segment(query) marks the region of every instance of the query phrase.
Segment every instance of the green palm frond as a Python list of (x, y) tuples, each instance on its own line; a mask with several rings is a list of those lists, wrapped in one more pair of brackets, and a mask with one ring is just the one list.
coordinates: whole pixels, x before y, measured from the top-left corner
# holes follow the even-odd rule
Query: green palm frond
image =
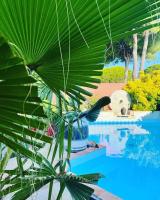
[(5, 0), (1, 0), (0, 5), (0, 32), (12, 43), (16, 50), (24, 59), (30, 68), (35, 70), (45, 82), (55, 93), (60, 90), (67, 93), (70, 96), (76, 96), (77, 98), (84, 99), (82, 95), (92, 95), (81, 87), (91, 87), (96, 88), (93, 84), (99, 82), (99, 80), (95, 78), (101, 74), (100, 70), (102, 69), (104, 64), (105, 44), (115, 41), (132, 34), (136, 32), (140, 32), (151, 27), (156, 26), (158, 22), (150, 24), (153, 21), (158, 18), (160, 2), (159, 0), (152, 0), (148, 1), (144, 0), (134, 0), (136, 1), (126, 0), (107, 1), (89, 0), (85, 1), (67, 0), (60, 1), (56, 0)]
[(24, 171), (24, 175), (23, 177), (19, 177), (17, 171), (13, 170), (5, 170), (5, 173), (11, 176), (12, 175), (14, 175), (18, 177), (8, 180), (1, 180), (0, 183), (4, 185), (10, 184), (8, 186), (1, 190), (0, 195), (0, 196), (4, 196), (13, 193), (12, 199), (16, 199), (17, 198), (22, 199), (22, 200), (27, 198), (37, 191), (43, 186), (51, 182), (52, 181), (56, 181), (60, 182), (60, 184), (64, 186), (60, 188), (57, 198), (62, 196), (64, 188), (67, 188), (75, 200), (78, 200), (82, 198), (86, 200), (90, 198), (94, 191), (93, 189), (86, 185), (87, 184), (91, 184), (103, 177), (99, 174), (98, 173), (94, 174), (89, 174), (76, 176), (72, 174), (55, 174), (54, 170), (53, 169), (51, 165), (49, 168), (51, 170), (46, 170), (47, 165), (42, 167), (45, 167), (43, 168), (30, 168), (30, 170)]
[[(89, 179), (86, 179), (85, 177), (72, 175), (73, 174), (67, 175), (68, 174), (60, 176), (58, 178), (62, 184), (64, 184), (71, 194), (73, 198), (73, 199), (78, 200), (82, 199), (89, 200), (94, 191), (95, 190), (83, 183), (91, 183), (93, 182)], [(93, 176), (97, 177), (97, 173), (96, 175), (93, 175), (92, 177), (93, 179)], [(101, 176), (99, 175), (98, 175), (99, 177)], [(89, 178), (89, 176), (87, 177)]]
[[(44, 129), (46, 125), (40, 118), (45, 117), (41, 103), (40, 99), (38, 97), (37, 87), (34, 85), (35, 81), (28, 73), (24, 64), (22, 60), (14, 56), (9, 45), (7, 43), (3, 38), (0, 38), (0, 99), (0, 142), (6, 144), (4, 138), (4, 137), (8, 140), (8, 144), (12, 144), (9, 142), (13, 142), (21, 144), (26, 144), (33, 145), (39, 148), (43, 147), (43, 142), (51, 143), (51, 139), (40, 132)], [(32, 131), (31, 128), (37, 128), (37, 132)]]
[(14, 193), (13, 194), (11, 198), (13, 200), (18, 200), (16, 199), (22, 200), (26, 199), (31, 196), (34, 192), (38, 191), (40, 188), (50, 182), (50, 178), (42, 178), (38, 177), (37, 179), (29, 177), (30, 178), (24, 178), (14, 179), (13, 183), (11, 182), (10, 186), (0, 192), (0, 195), (4, 196), (10, 193)]

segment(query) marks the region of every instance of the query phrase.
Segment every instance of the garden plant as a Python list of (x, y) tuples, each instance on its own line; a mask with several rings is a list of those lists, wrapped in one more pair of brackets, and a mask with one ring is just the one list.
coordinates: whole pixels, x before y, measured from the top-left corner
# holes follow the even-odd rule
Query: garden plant
[[(91, 0), (86, 1), (64, 0), (1, 0), (0, 4), (0, 113), (0, 147), (1, 151), (0, 158), (0, 197), (3, 198), (7, 197), (14, 200), (23, 200), (28, 198), (34, 193), (41, 190), (46, 185), (48, 186), (46, 191), (48, 200), (66, 198), (62, 195), (67, 190), (74, 200), (89, 199), (94, 191), (92, 188), (84, 183), (92, 183), (98, 180), (102, 176), (99, 174), (94, 174), (77, 176), (68, 172), (70, 155), (71, 151), (72, 123), (68, 123), (69, 128), (68, 145), (67, 152), (64, 148), (64, 138), (65, 120), (62, 114), (70, 107), (68, 98), (81, 104), (91, 93), (87, 91), (86, 87), (96, 88), (96, 83), (101, 81), (95, 77), (101, 76), (105, 61), (104, 56), (107, 52), (105, 45), (111, 42), (118, 41), (122, 38), (149, 29), (154, 26), (158, 26), (157, 18), (159, 13), (160, 0), (148, 0), (128, 0), (105, 1)], [(47, 127), (53, 122), (54, 119), (59, 127), (57, 137), (50, 137), (46, 136)], [(10, 158), (15, 159), (16, 165), (14, 169), (5, 168)], [(53, 93), (56, 98), (57, 105), (51, 105), (51, 98), (47, 98), (49, 93)], [(47, 155), (42, 155), (39, 150), (49, 144)], [(53, 198), (53, 191), (57, 183), (56, 195)], [(46, 90), (41, 90), (40, 85)], [(46, 108), (51, 111), (46, 113)], [(31, 163), (26, 168), (27, 162)]]

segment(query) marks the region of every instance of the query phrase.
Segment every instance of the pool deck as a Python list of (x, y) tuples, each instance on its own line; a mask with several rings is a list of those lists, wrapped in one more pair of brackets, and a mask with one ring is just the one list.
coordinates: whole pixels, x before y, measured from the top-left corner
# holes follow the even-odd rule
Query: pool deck
[(101, 188), (95, 185), (90, 185), (90, 188), (91, 186), (94, 190), (94, 193), (93, 198), (95, 195), (95, 199), (100, 200), (123, 200), (114, 195), (109, 192), (108, 192), (105, 190), (104, 190)]
[[(109, 192), (108, 192), (105, 190), (95, 185), (93, 185), (87, 184), (94, 189), (94, 191), (93, 198), (94, 196), (96, 200), (121, 200), (121, 199), (113, 194), (112, 194)], [(82, 151), (75, 153), (71, 153), (71, 159), (73, 159), (87, 154), (100, 149), (101, 149), (106, 147), (102, 145), (99, 145), (99, 148), (96, 148), (90, 147)]]
[(93, 125), (97, 124), (110, 123), (112, 124), (116, 123), (138, 123), (143, 121), (144, 122), (149, 122), (153, 121), (158, 120), (160, 121), (160, 111), (132, 111), (130, 116), (119, 116), (115, 115), (112, 111), (107, 111), (109, 112), (101, 112), (99, 116), (96, 121), (97, 122), (90, 123), (90, 125), (95, 124)]

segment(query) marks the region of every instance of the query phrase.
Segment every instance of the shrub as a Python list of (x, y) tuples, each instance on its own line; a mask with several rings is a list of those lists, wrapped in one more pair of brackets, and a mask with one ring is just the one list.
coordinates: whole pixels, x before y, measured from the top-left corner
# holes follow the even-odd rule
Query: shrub
[(160, 70), (160, 64), (155, 64), (151, 66), (146, 69), (145, 68), (145, 73), (151, 73), (156, 70)]
[(131, 95), (132, 101), (132, 109), (134, 110), (138, 110), (142, 111), (149, 110), (154, 111), (158, 109), (159, 109), (160, 101), (160, 70), (155, 70), (157, 71), (153, 71), (151, 74), (147, 74), (141, 73), (140, 78), (141, 79), (136, 79), (138, 80), (128, 82), (124, 89)]
[[(120, 83), (124, 82), (124, 80), (125, 68), (120, 66), (114, 66), (116, 67), (105, 68), (103, 69), (103, 73), (101, 77), (101, 82), (116, 83)], [(129, 70), (128, 76), (128, 80), (131, 80), (132, 74), (131, 70)]]

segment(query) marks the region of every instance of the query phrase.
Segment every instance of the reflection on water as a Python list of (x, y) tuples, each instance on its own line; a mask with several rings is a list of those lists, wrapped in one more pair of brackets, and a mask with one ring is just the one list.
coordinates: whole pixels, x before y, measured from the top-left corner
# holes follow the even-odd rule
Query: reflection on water
[(160, 124), (150, 123), (148, 124), (110, 124), (94, 125), (90, 125), (89, 128), (89, 140), (95, 141), (96, 142), (106, 147), (106, 156), (109, 157), (124, 157), (135, 160), (137, 161), (139, 165), (147, 166), (151, 165), (155, 167), (160, 167)]

